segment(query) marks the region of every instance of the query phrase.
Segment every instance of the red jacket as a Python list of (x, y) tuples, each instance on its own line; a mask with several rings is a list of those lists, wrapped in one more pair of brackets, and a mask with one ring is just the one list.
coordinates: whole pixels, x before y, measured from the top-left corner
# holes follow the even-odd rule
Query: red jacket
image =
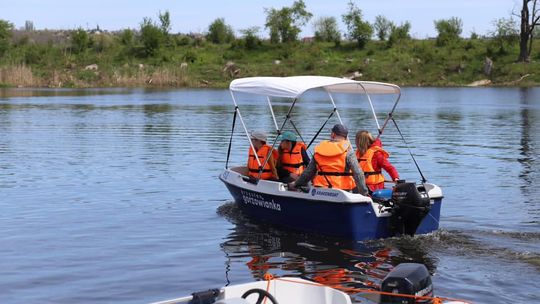
[[(399, 176), (397, 171), (393, 165), (388, 161), (386, 153), (383, 151), (377, 151), (373, 154), (372, 161), (373, 172), (382, 172), (382, 168), (389, 174), (392, 180), (396, 180)], [(380, 183), (381, 184), (376, 184), (368, 185), (371, 191), (384, 188), (384, 182)], [(380, 140), (376, 139), (374, 143), (370, 147), (378, 146), (382, 148), (382, 144)]]
[[(376, 152), (373, 157), (372, 161), (372, 165), (375, 171), (380, 171), (382, 167), (390, 176), (392, 180), (394, 180), (400, 176), (394, 166), (390, 163), (386, 157), (384, 157), (384, 154), (380, 152)], [(376, 139), (372, 146), (377, 146), (382, 147), (382, 143), (381, 143), (380, 139)]]

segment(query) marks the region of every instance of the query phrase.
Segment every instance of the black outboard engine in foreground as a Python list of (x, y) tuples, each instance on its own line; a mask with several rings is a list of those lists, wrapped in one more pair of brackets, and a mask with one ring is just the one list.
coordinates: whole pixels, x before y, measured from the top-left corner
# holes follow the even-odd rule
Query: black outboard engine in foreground
[(392, 216), (390, 219), (390, 229), (397, 235), (403, 234), (414, 235), (423, 218), (425, 217), (430, 210), (430, 199), (423, 185), (418, 187), (415, 183), (402, 181), (398, 181), (394, 187), (391, 200), (392, 208), (391, 207)]
[[(413, 263), (401, 263), (390, 272), (383, 280), (381, 286), (381, 291), (396, 294), (404, 294), (425, 297), (433, 297), (433, 287), (430, 275), (427, 269), (423, 264)], [(387, 304), (396, 303), (403, 304), (426, 303), (432, 303), (431, 299), (416, 299), (412, 297), (404, 297), (385, 295), (381, 295), (380, 304)]]

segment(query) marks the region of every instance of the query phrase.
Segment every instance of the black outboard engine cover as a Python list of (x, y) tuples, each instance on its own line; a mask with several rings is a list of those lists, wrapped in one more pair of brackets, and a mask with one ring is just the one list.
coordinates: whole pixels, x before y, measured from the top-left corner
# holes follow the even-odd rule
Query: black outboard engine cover
[[(381, 291), (390, 293), (411, 295), (418, 296), (433, 297), (433, 287), (430, 274), (427, 269), (423, 264), (413, 263), (401, 263), (390, 272), (383, 280), (381, 286)], [(416, 299), (412, 297), (404, 297), (385, 295), (381, 295), (381, 299), (380, 303), (386, 304), (395, 303), (405, 304), (424, 303), (431, 303), (431, 299)]]
[(393, 205), (392, 214), (393, 214), (390, 220), (391, 230), (398, 234), (403, 234), (414, 235), (422, 220), (430, 210), (430, 199), (423, 185), (419, 187), (414, 183), (402, 181), (398, 181), (393, 190), (391, 201)]

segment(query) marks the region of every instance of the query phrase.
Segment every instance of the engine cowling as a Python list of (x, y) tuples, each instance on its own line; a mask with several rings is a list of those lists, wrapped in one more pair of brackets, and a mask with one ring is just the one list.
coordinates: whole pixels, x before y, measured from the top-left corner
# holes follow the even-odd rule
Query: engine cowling
[(431, 208), (430, 199), (423, 185), (419, 186), (412, 182), (398, 181), (393, 189), (391, 200), (391, 209), (392, 215), (390, 220), (391, 230), (396, 234), (401, 234), (414, 235), (423, 218), (427, 215)]
[[(381, 284), (381, 291), (393, 294), (404, 294), (414, 296), (429, 297), (433, 297), (433, 287), (431, 277), (425, 265), (417, 263), (401, 263), (392, 270), (383, 280)], [(416, 299), (409, 297), (392, 296), (389, 294), (385, 294), (381, 296), (380, 304), (401, 304), (430, 303), (433, 301), (426, 299)]]

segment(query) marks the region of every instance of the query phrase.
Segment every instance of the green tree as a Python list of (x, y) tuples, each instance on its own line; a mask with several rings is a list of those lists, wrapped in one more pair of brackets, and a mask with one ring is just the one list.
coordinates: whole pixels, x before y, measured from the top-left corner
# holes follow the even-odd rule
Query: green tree
[(261, 43), (261, 41), (258, 35), (258, 33), (260, 30), (260, 28), (256, 26), (239, 31), (243, 34), (243, 38), (245, 42), (245, 47), (248, 49), (254, 49), (258, 47)]
[(401, 24), (400, 26), (392, 25), (389, 36), (387, 44), (388, 47), (391, 47), (400, 42), (411, 39), (410, 32), (411, 26), (410, 22), (406, 22)]
[(373, 27), (377, 36), (381, 41), (385, 41), (389, 36), (391, 31), (394, 26), (393, 22), (392, 22), (382, 15), (378, 15), (377, 17), (376, 15), (375, 21), (373, 25)]
[(88, 48), (90, 47), (91, 43), (91, 42), (90, 38), (88, 34), (84, 29), (80, 28), (78, 29), (72, 33), (71, 40), (71, 48), (73, 52), (77, 54), (82, 53)]
[(130, 29), (124, 29), (119, 35), (118, 37), (120, 44), (124, 45), (122, 46), (132, 47), (134, 43), (134, 39), (135, 37), (133, 31)]
[(150, 57), (156, 55), (163, 44), (165, 40), (165, 35), (161, 28), (156, 25), (150, 18), (145, 17), (142, 22), (140, 26), (140, 41), (142, 44), (142, 55), (145, 57)]
[(298, 0), (293, 3), (292, 7), (284, 7), (279, 10), (273, 8), (269, 9), (264, 9), (267, 15), (265, 27), (270, 30), (270, 40), (272, 43), (287, 42), (291, 42), (296, 41), (301, 30), (300, 27), (306, 24), (312, 16), (312, 14), (306, 10), (305, 4), (303, 0)]
[(341, 35), (338, 28), (337, 21), (335, 17), (321, 17), (314, 22), (315, 38), (317, 41), (334, 42), (338, 45), (341, 39)]
[(212, 42), (216, 44), (228, 43), (234, 40), (234, 33), (231, 26), (227, 25), (223, 18), (218, 18), (213, 21), (210, 25), (208, 29), (207, 39)]
[(167, 36), (169, 35), (170, 29), (171, 28), (170, 15), (169, 11), (165, 11), (165, 13), (161, 13), (158, 15), (160, 22), (160, 28), (164, 35)]
[(12, 35), (13, 26), (10, 22), (3, 20), (0, 19), (0, 55), (2, 55), (9, 49)]
[(342, 21), (346, 24), (348, 32), (348, 37), (353, 40), (356, 40), (360, 49), (364, 48), (367, 42), (370, 40), (373, 33), (373, 28), (368, 22), (363, 20), (362, 13), (361, 11), (351, 0), (348, 4), (348, 12), (342, 16)]
[(437, 46), (445, 46), (460, 40), (460, 35), (463, 29), (463, 24), (461, 19), (457, 17), (453, 17), (449, 19), (443, 19), (434, 21), (435, 27), (438, 33), (436, 42)]
[(511, 18), (505, 19), (507, 18), (500, 18), (493, 21), (493, 24), (495, 28), (494, 31), (490, 32), (490, 35), (498, 45), (500, 53), (506, 53), (505, 45), (511, 45), (515, 43), (519, 40), (519, 33), (516, 21)]

